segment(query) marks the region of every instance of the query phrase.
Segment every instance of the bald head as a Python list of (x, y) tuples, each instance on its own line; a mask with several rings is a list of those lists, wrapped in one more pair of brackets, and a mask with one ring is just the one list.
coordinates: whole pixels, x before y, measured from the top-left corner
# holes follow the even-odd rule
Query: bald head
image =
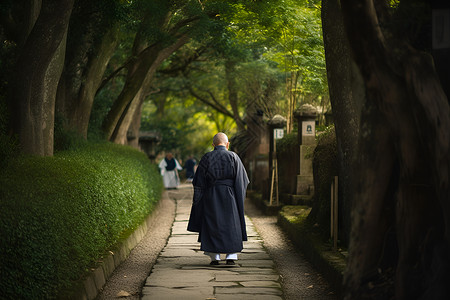
[(218, 145), (226, 146), (228, 149), (228, 139), (227, 135), (221, 132), (220, 132), (216, 134), (213, 139), (213, 146), (220, 146)]

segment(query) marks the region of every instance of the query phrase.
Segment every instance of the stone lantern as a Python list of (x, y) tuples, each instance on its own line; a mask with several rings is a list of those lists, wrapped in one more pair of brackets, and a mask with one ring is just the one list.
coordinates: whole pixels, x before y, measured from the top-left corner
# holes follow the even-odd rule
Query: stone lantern
[(310, 195), (314, 187), (312, 161), (312, 155), (316, 145), (315, 132), (315, 122), (317, 114), (317, 109), (313, 106), (309, 104), (304, 104), (294, 112), (294, 116), (298, 121), (298, 132), (299, 156), (299, 173), (297, 176), (297, 195)]
[(159, 143), (161, 139), (158, 133), (153, 132), (149, 131), (140, 131), (139, 134), (139, 146), (141, 150), (145, 153), (152, 162), (156, 157), (156, 145)]

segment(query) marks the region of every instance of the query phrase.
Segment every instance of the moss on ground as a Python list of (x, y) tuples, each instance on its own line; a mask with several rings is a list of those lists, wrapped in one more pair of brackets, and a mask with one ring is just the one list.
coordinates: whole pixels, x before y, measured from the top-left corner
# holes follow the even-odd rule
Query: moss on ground
[(283, 206), (278, 216), (278, 224), (284, 229), (288, 236), (296, 246), (314, 266), (318, 270), (321, 272), (338, 294), (342, 293), (342, 286), (343, 274), (346, 267), (346, 260), (344, 255), (339, 251), (333, 251), (330, 240), (324, 240), (323, 236), (319, 228), (315, 224), (311, 224), (308, 218), (311, 208), (307, 206)]

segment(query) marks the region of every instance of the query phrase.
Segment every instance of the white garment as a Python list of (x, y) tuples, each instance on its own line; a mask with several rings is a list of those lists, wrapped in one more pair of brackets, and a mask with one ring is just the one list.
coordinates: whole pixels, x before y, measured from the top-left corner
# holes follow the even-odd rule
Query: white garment
[[(213, 261), (220, 261), (221, 259), (220, 257), (220, 253), (204, 252), (204, 254), (210, 256), (212, 262)], [(238, 260), (237, 253), (228, 253), (230, 254), (226, 254), (226, 260)]]
[(163, 176), (163, 183), (165, 188), (176, 188), (180, 183), (180, 181), (177, 170), (182, 170), (182, 168), (177, 160), (174, 158), (176, 166), (174, 170), (167, 171), (166, 168), (167, 164), (164, 158), (159, 165), (161, 175)]

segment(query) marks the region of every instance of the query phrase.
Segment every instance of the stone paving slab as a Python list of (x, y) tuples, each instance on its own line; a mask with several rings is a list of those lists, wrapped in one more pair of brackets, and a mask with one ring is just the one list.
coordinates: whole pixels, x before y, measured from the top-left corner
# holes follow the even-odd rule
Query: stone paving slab
[(281, 290), (276, 288), (261, 287), (257, 288), (251, 287), (218, 287), (214, 290), (216, 294), (226, 294), (245, 295), (249, 294), (254, 295), (276, 295), (281, 296), (282, 294)]
[(197, 236), (189, 235), (178, 235), (176, 236), (171, 236), (168, 241), (168, 245), (175, 244), (195, 244), (197, 241)]
[(241, 285), (245, 287), (273, 287), (282, 289), (280, 283), (272, 281), (248, 281), (244, 282), (240, 282)]
[(143, 290), (143, 297), (140, 299), (147, 300), (155, 299), (162, 300), (172, 300), (176, 299), (191, 300), (207, 299), (209, 298), (213, 299), (214, 291), (214, 287), (201, 287), (176, 289), (160, 287), (154, 287), (150, 288), (144, 287)]
[(250, 274), (216, 274), (215, 280), (218, 281), (231, 281), (235, 282), (250, 281), (273, 281), (277, 282), (279, 278), (279, 275), (272, 275)]
[(281, 296), (273, 295), (259, 295), (261, 294), (255, 295), (251, 295), (245, 294), (247, 295), (238, 296), (235, 294), (220, 294), (215, 296), (214, 300), (234, 300), (238, 299), (253, 300), (282, 300)]
[(263, 247), (261, 238), (255, 229), (250, 219), (246, 217), (248, 241), (244, 243), (244, 250), (239, 254), (237, 264), (233, 266), (228, 266), (223, 262), (218, 266), (209, 266), (210, 258), (200, 251), (200, 245), (197, 241), (198, 237), (196, 233), (191, 233), (186, 231), (192, 200), (192, 188), (186, 186), (168, 194), (176, 201), (177, 205), (175, 220), (172, 227), (172, 232), (165, 247), (158, 258), (142, 290), (142, 299), (148, 300), (181, 299), (195, 299), (226, 300), (230, 299), (267, 300), (282, 300), (280, 281), (280, 276), (274, 268), (274, 263)]

